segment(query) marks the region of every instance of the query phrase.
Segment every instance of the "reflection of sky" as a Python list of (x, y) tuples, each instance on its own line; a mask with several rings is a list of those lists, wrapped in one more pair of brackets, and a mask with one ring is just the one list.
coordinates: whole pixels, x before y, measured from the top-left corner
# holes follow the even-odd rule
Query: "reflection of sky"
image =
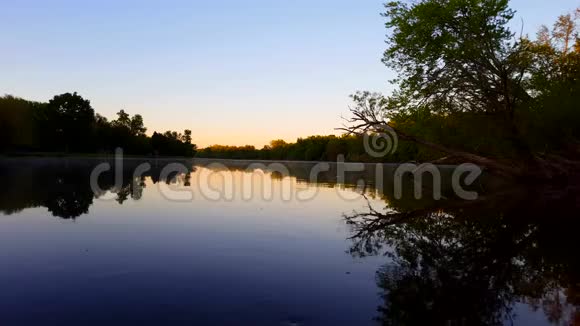
[[(212, 169), (207, 166), (196, 166), (189, 178), (181, 174), (168, 184), (146, 177), (140, 199), (128, 199), (121, 205), (115, 200), (94, 199), (88, 213), (73, 220), (62, 220), (49, 213), (46, 208), (28, 208), (12, 215), (0, 216), (0, 314), (2, 322), (36, 320), (67, 319), (75, 326), (85, 319), (105, 318), (104, 311), (115, 321), (134, 321), (137, 315), (141, 324), (159, 324), (158, 320), (195, 318), (199, 323), (277, 325), (297, 321), (319, 325), (369, 325), (380, 303), (374, 273), (391, 259), (387, 257), (354, 258), (346, 252), (352, 243), (347, 238), (352, 236), (341, 214), (365, 210), (367, 203), (351, 186), (309, 183), (297, 180), (295, 176), (283, 176), (259, 169), (249, 171)], [(515, 304), (516, 325), (546, 325), (546, 317), (542, 310), (532, 311), (529, 305)], [(209, 199), (208, 192), (232, 189), (232, 198)], [(371, 205), (378, 210), (387, 204), (383, 201), (373, 198), (372, 190), (367, 189)], [(173, 201), (168, 198), (185, 195), (193, 196), (188, 200)], [(311, 196), (306, 200), (297, 200), (299, 194)], [(33, 306), (36, 314), (28, 313)]]
[[(198, 166), (189, 178), (190, 186), (184, 186), (184, 175), (179, 176), (169, 185), (163, 182), (154, 184), (149, 177), (145, 181), (146, 186), (141, 201), (128, 201), (123, 204), (132, 208), (125, 213), (131, 216), (141, 216), (147, 223), (164, 224), (164, 219), (157, 216), (170, 216), (175, 223), (187, 225), (193, 223), (197, 229), (203, 225), (210, 231), (223, 226), (236, 230), (245, 229), (252, 230), (270, 228), (269, 232), (277, 229), (283, 233), (294, 232), (296, 236), (307, 234), (322, 237), (341, 238), (343, 232), (337, 233), (337, 229), (346, 229), (340, 215), (355, 209), (364, 209), (367, 203), (355, 190), (339, 186), (332, 188), (327, 186), (295, 181), (296, 177), (272, 178), (270, 172), (265, 173), (260, 170), (250, 172), (240, 171), (217, 171)], [(103, 202), (97, 199), (91, 208), (91, 212), (97, 209), (111, 211), (111, 216), (123, 213), (115, 201)], [(384, 202), (370, 200), (379, 207), (384, 206)]]
[[(47, 1), (34, 0), (12, 1), (3, 0), (0, 12), (0, 28), (3, 32), (0, 56), (0, 92), (45, 101), (54, 95), (68, 91), (76, 91), (90, 99), (97, 111), (110, 118), (121, 109), (143, 115), (150, 132), (155, 131), (192, 129), (195, 142), (202, 146), (218, 143), (235, 145), (252, 144), (260, 146), (273, 139), (295, 140), (299, 136), (334, 133), (343, 123), (341, 115), (348, 115), (349, 95), (358, 90), (391, 91), (387, 81), (394, 76), (380, 61), (385, 45), (384, 19), (379, 16), (384, 1), (320, 0), (273, 1), (269, 0), (169, 1), (121, 1), (105, 0), (92, 2), (67, 0)], [(557, 16), (579, 4), (569, 0), (511, 0), (511, 6), (519, 11), (512, 24), (514, 31), (524, 31), (533, 35), (541, 23), (552, 24)]]
[[(210, 201), (199, 195), (201, 191), (192, 185), (194, 199), (186, 202), (170, 202), (162, 195), (159, 185), (146, 178), (141, 200), (128, 199), (121, 206), (115, 201), (95, 200), (87, 215), (80, 216), (77, 220), (59, 220), (40, 208), (29, 209), (0, 219), (0, 258), (2, 265), (0, 272), (0, 313), (3, 317), (26, 316), (24, 311), (32, 306), (39, 308), (35, 318), (58, 317), (63, 314), (76, 321), (107, 313), (119, 320), (138, 313), (147, 321), (164, 316), (199, 316), (199, 320), (220, 324), (252, 320), (262, 324), (280, 324), (289, 320), (311, 320), (326, 324), (370, 324), (378, 303), (374, 274), (385, 258), (354, 259), (344, 251), (349, 247), (347, 228), (340, 214), (363, 207), (365, 201), (342, 201), (335, 189), (321, 187), (313, 199), (305, 202), (285, 201), (275, 194), (269, 202), (256, 197), (249, 200)], [(268, 175), (260, 180), (275, 190), (283, 181), (297, 187), (294, 178), (274, 179)], [(240, 182), (248, 173), (235, 171), (231, 173), (233, 182)], [(191, 176), (191, 184), (195, 185), (204, 168), (200, 168)], [(184, 190), (182, 175), (172, 189)], [(217, 186), (218, 182), (211, 178), (210, 185)]]

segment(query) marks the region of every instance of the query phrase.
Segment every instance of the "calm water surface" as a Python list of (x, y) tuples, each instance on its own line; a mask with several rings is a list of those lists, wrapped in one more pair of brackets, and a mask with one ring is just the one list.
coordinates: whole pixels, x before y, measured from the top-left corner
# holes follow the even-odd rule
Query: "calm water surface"
[[(335, 165), (311, 179), (312, 163), (285, 163), (286, 172), (245, 162), (184, 161), (187, 170), (163, 175), (169, 161), (150, 161), (151, 169), (139, 177), (132, 177), (140, 161), (125, 160), (119, 179), (112, 171), (101, 174), (97, 182), (101, 191), (93, 193), (89, 178), (99, 160), (47, 159), (4, 159), (0, 164), (0, 325), (154, 325), (165, 324), (188, 325), (409, 325), (420, 324), (463, 325), (568, 325), (580, 322), (580, 263), (578, 259), (576, 207), (565, 202), (542, 202), (520, 192), (470, 203), (448, 200), (414, 200), (409, 186), (400, 200), (393, 197), (392, 168), (387, 166), (378, 178), (375, 166), (366, 166), (364, 171), (347, 173), (342, 179)], [(491, 186), (481, 180), (476, 185), (482, 192)]]

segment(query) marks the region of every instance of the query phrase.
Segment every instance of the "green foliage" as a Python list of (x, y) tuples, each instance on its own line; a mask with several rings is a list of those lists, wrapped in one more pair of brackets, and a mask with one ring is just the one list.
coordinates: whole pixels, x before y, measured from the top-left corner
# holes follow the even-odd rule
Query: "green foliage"
[[(580, 134), (580, 112), (577, 105), (580, 99), (580, 52), (573, 42), (580, 44), (577, 25), (578, 13), (561, 16), (551, 30), (545, 26), (540, 29), (536, 40), (515, 37), (507, 26), (514, 13), (508, 6), (508, 0), (423, 0), (410, 3), (397, 1), (386, 4), (386, 26), (389, 31), (383, 62), (398, 72), (398, 78), (392, 81), (399, 86), (392, 96), (388, 97), (368, 92), (359, 92), (352, 96), (355, 106), (354, 112), (363, 124), (353, 129), (365, 130), (385, 121), (408, 135), (455, 150), (480, 154), (485, 156), (515, 160), (533, 158), (536, 152), (572, 155), (571, 146), (578, 153)], [(441, 153), (403, 141), (393, 157), (395, 161), (410, 160), (424, 161), (440, 158)]]
[(383, 62), (400, 73), (396, 81), (400, 86), (399, 94), (409, 98), (404, 102), (414, 106), (427, 103), (436, 104), (432, 109), (443, 112), (504, 110), (504, 107), (497, 98), (503, 91), (502, 85), (514, 79), (519, 71), (512, 69), (510, 59), (515, 47), (510, 41), (512, 35), (506, 26), (513, 15), (513, 11), (509, 9), (507, 0), (424, 0), (411, 5), (398, 1), (386, 4), (386, 26), (391, 33), (387, 40), (389, 46), (384, 55)]
[(579, 142), (580, 138), (580, 111), (578, 105), (580, 101), (580, 52), (571, 52), (564, 54), (564, 48), (560, 49), (530, 43), (529, 51), (535, 53), (536, 58), (534, 74), (530, 84), (535, 91), (536, 95), (528, 107), (522, 110), (522, 128), (529, 143), (539, 151), (563, 151)]

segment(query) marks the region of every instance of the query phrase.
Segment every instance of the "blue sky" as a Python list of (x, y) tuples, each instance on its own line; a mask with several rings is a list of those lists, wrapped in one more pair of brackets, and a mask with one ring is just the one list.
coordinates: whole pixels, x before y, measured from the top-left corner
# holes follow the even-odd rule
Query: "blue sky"
[[(260, 147), (273, 139), (295, 140), (299, 136), (337, 133), (334, 129), (342, 124), (341, 115), (348, 115), (349, 95), (357, 90), (390, 91), (388, 80), (394, 76), (380, 61), (385, 45), (384, 19), (380, 16), (383, 0), (294, 0), (130, 1), (54, 1), (0, 0), (0, 28), (3, 32), (0, 44), (0, 94), (11, 94), (29, 99), (44, 101), (59, 93), (76, 91), (91, 101), (96, 111), (110, 118), (120, 109), (143, 115), (150, 132), (156, 131), (192, 129), (195, 142), (202, 146), (217, 143), (235, 145), (252, 144)], [(511, 0), (511, 6), (518, 11), (513, 23), (515, 31), (523, 26), (524, 32), (534, 34), (540, 24), (551, 24), (558, 15), (580, 6), (580, 2), (569, 0)]]

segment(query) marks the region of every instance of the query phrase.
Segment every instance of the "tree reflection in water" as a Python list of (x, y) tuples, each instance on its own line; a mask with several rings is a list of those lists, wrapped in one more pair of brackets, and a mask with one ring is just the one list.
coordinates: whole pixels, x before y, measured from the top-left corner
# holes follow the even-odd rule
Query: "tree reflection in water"
[[(579, 189), (569, 189), (565, 192), (553, 191), (512, 190), (501, 193), (489, 194), (471, 202), (414, 200), (410, 179), (401, 200), (393, 200), (393, 167), (385, 166), (383, 189), (366, 189), (379, 194), (389, 205), (382, 211), (371, 207), (365, 212), (355, 212), (345, 217), (352, 230), (351, 254), (358, 257), (385, 254), (388, 261), (377, 273), (377, 281), (384, 303), (379, 309), (378, 319), (385, 325), (497, 325), (511, 322), (517, 315), (516, 303), (525, 303), (544, 313), (550, 323), (564, 325), (580, 325), (580, 260), (576, 251), (579, 246), (578, 229)], [(32, 207), (45, 207), (55, 216), (70, 220), (87, 213), (95, 197), (104, 195), (91, 192), (89, 173), (99, 161), (59, 160), (23, 160), (0, 168), (0, 212), (10, 214)], [(132, 177), (138, 162), (126, 161), (121, 186), (116, 186), (114, 171), (105, 172), (99, 179), (100, 188), (115, 194), (120, 205), (129, 199), (140, 200), (145, 185), (144, 178), (149, 177), (153, 183), (174, 183), (180, 177), (186, 187), (191, 184), (192, 163), (186, 174), (172, 174), (162, 179), (160, 171), (169, 163), (152, 164), (152, 169), (139, 178)], [(287, 164), (290, 175), (300, 182), (308, 182), (312, 164)], [(320, 174), (316, 184), (327, 187), (338, 186), (336, 166), (331, 165), (331, 170)], [(363, 172), (349, 174), (341, 186), (356, 186), (358, 179), (375, 180), (374, 170), (367, 169)], [(228, 164), (228, 169), (246, 171), (247, 161)], [(444, 178), (444, 198), (450, 198), (448, 178)], [(279, 174), (272, 173), (271, 178), (280, 178)], [(477, 186), (483, 189), (489, 189), (482, 184)]]
[[(0, 212), (7, 214), (17, 213), (27, 208), (38, 207), (46, 207), (53, 216), (65, 219), (74, 219), (89, 212), (89, 208), (93, 203), (94, 198), (98, 198), (105, 193), (94, 193), (90, 184), (90, 175), (95, 166), (103, 161), (95, 160), (67, 160), (50, 159), (46, 160), (21, 160), (15, 164), (11, 164), (0, 170), (0, 179), (2, 183), (0, 190)], [(98, 183), (101, 189), (115, 194), (115, 200), (121, 205), (130, 198), (134, 200), (140, 200), (145, 186), (145, 179), (149, 176), (154, 183), (160, 182), (173, 183), (179, 175), (174, 173), (161, 180), (161, 170), (170, 162), (162, 161), (151, 165), (151, 169), (139, 177), (133, 177), (135, 169), (142, 161), (134, 161), (126, 160), (123, 166), (121, 185), (115, 185), (115, 171), (111, 170), (101, 173)], [(193, 169), (190, 164), (184, 164), (188, 169), (187, 179)]]
[(377, 272), (377, 284), (381, 288), (384, 304), (378, 309), (380, 316), (376, 318), (386, 325), (492, 325), (511, 324), (517, 314), (513, 307), (517, 303), (525, 303), (537, 310), (542, 309), (550, 323), (561, 325), (580, 325), (580, 260), (576, 251), (579, 246), (578, 228), (580, 224), (577, 214), (579, 206), (578, 188), (564, 193), (516, 190), (483, 198), (473, 202), (449, 202), (422, 209), (398, 209), (398, 202), (387, 199), (389, 205), (382, 213), (371, 207), (365, 212), (355, 212), (345, 217), (353, 232), (351, 255), (360, 256), (384, 254), (390, 261)]

